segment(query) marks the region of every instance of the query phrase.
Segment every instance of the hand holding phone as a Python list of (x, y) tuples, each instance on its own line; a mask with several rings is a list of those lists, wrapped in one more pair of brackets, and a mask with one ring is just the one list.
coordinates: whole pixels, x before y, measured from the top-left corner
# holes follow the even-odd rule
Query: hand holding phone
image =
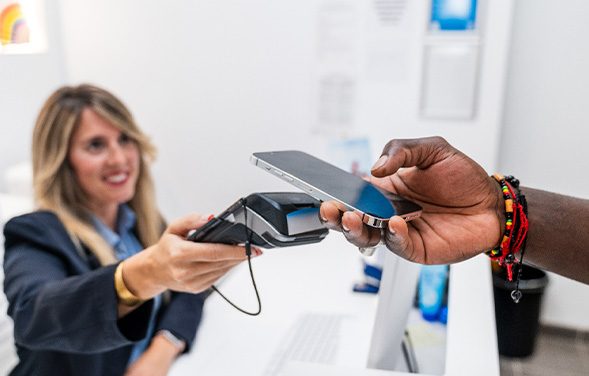
[(306, 193), (321, 201), (335, 201), (341, 209), (355, 211), (361, 214), (363, 223), (373, 227), (380, 228), (386, 227), (389, 219), (397, 214), (407, 221), (418, 217), (421, 213), (421, 207), (414, 203), (390, 192), (386, 192), (359, 177), (304, 152), (290, 151), (261, 152), (252, 154), (251, 162), (264, 170), (301, 189)]

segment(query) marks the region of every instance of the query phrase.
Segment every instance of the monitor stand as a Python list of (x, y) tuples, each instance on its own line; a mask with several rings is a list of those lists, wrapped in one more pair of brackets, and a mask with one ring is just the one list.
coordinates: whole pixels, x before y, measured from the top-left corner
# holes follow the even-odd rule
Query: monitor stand
[(367, 363), (367, 368), (375, 369), (400, 371), (407, 369), (402, 354), (402, 344), (410, 311), (413, 305), (420, 269), (420, 265), (401, 258), (385, 248), (378, 250), (385, 253), (381, 283), (379, 293), (379, 300), (371, 340)]

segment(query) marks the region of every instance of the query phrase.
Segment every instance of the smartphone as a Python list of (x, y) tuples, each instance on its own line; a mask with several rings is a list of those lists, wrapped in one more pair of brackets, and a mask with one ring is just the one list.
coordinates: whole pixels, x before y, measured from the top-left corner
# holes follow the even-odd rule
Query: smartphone
[(361, 178), (304, 152), (294, 150), (284, 151), (262, 152), (254, 153), (250, 159), (252, 163), (266, 171), (299, 188), (311, 196), (321, 201), (335, 200), (346, 210), (357, 211), (361, 213), (363, 222), (370, 226), (378, 228), (386, 227), (389, 219), (395, 215), (399, 215), (407, 221), (419, 217), (422, 209), (419, 205), (392, 193), (380, 189)]

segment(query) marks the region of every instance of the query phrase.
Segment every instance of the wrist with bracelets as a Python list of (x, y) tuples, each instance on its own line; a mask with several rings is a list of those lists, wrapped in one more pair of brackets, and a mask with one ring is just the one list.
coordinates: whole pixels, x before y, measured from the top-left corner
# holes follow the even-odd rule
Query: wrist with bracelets
[(123, 276), (123, 269), (124, 261), (117, 266), (115, 271), (114, 278), (114, 284), (116, 293), (120, 303), (127, 306), (132, 307), (136, 306), (144, 302), (144, 300), (138, 297), (129, 290), (124, 281)]
[[(517, 303), (521, 297), (521, 292), (519, 289), (519, 283), (521, 276), (522, 266), (529, 225), (527, 215), (527, 202), (519, 187), (519, 180), (512, 176), (505, 176), (498, 174), (494, 174), (493, 177), (501, 187), (502, 195), (505, 206), (505, 228), (499, 245), (487, 252), (487, 255), (501, 266), (506, 268), (508, 281), (512, 283), (514, 275), (514, 266), (518, 266), (516, 280), (516, 286), (511, 295), (513, 300)], [(519, 260), (517, 256), (519, 252)]]

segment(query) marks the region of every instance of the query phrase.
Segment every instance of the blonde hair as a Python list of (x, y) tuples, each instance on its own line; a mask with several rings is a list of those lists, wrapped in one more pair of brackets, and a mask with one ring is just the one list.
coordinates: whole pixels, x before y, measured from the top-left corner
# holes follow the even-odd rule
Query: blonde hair
[(140, 166), (134, 196), (128, 204), (137, 215), (137, 232), (140, 242), (146, 247), (158, 241), (163, 225), (163, 221), (155, 204), (155, 193), (152, 179), (148, 166), (155, 157), (155, 149), (148, 138), (137, 126), (130, 112), (120, 100), (105, 90), (89, 84), (83, 84), (75, 87), (64, 86), (53, 93), (44, 104), (37, 119), (33, 135), (32, 155), (33, 163), (33, 181), (36, 202), (40, 208), (53, 211), (63, 223), (75, 243), (79, 240), (97, 257), (102, 266), (116, 262), (114, 251), (96, 231), (91, 222), (90, 213), (86, 205), (88, 201), (86, 195), (78, 184), (73, 170), (68, 161), (68, 149), (73, 132), (79, 124), (83, 110), (89, 108), (136, 142), (140, 155)]

